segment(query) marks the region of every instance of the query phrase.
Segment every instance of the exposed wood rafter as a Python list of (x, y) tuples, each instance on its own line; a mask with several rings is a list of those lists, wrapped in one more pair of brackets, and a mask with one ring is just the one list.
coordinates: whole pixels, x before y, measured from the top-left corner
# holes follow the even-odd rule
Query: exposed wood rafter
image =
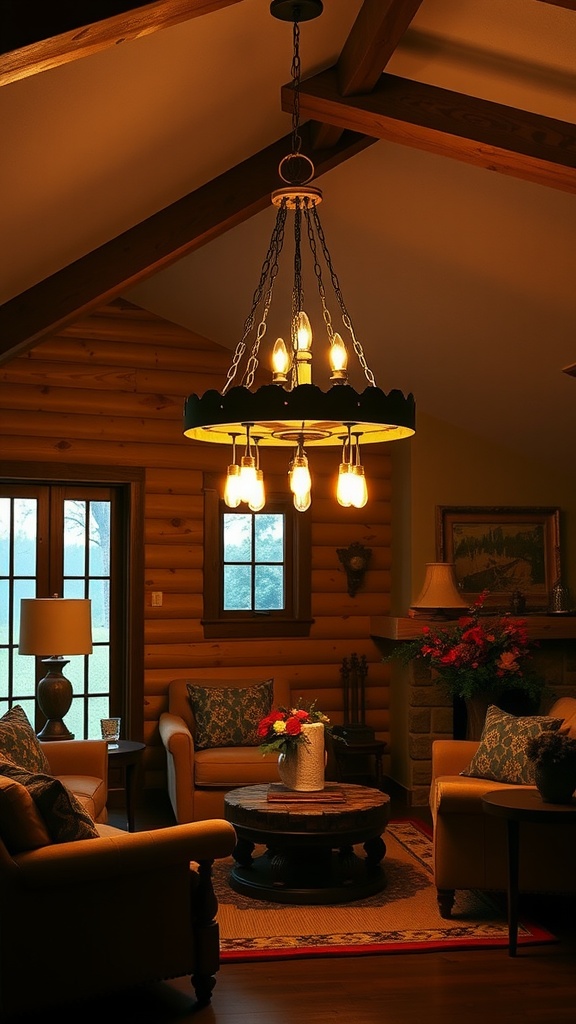
[[(12, 0), (12, 9), (2, 15), (5, 20), (1, 36), (0, 86), (93, 54), (131, 39), (135, 39), (233, 4), (240, 0), (160, 0), (147, 4), (114, 2), (71, 4), (44, 4), (39, 15), (32, 16), (28, 5), (21, 0)], [(86, 23), (92, 10), (92, 23)]]
[(540, 0), (540, 1), (554, 6), (558, 6), (576, 12), (576, 0)]
[[(423, 0), (365, 0), (360, 10), (338, 60), (337, 67), (339, 90), (343, 96), (369, 92), (374, 88), (400, 40), (409, 26)], [(335, 144), (342, 130), (335, 125), (315, 124), (312, 143), (319, 148)]]
[[(333, 68), (301, 83), (300, 108), (302, 116), (368, 135), (446, 156), (560, 190), (576, 193), (576, 126), (562, 121), (387, 74), (382, 75), (375, 89), (369, 95), (343, 98), (339, 93), (337, 70)], [(293, 90), (287, 85), (282, 90), (283, 110), (292, 111)]]
[[(278, 184), (278, 164), (290, 149), (290, 135), (282, 139), (126, 232), (0, 306), (0, 362), (24, 352), (43, 337), (62, 328), (73, 320), (117, 296), (129, 287), (166, 267), (264, 209), (270, 202), (270, 193)], [(334, 148), (315, 153), (316, 174), (321, 175), (372, 144), (375, 139), (346, 132)], [(304, 124), (301, 131), (304, 148), (310, 145), (309, 126)]]

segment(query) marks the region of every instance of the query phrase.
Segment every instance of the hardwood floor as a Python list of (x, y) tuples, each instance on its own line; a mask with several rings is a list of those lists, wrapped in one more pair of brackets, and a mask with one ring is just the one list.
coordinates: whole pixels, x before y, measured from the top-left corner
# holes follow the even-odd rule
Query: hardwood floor
[[(545, 896), (521, 899), (522, 913), (550, 929), (560, 938), (557, 944), (522, 948), (516, 958), (510, 958), (505, 950), (407, 954), (247, 964), (225, 964), (220, 968), (211, 1006), (194, 1011), (190, 979), (184, 978), (72, 1008), (53, 1017), (67, 1024), (105, 1021), (109, 1024), (252, 1024), (419, 1024), (465, 1020), (466, 1024), (488, 1024), (492, 1021), (562, 1024), (575, 1021), (576, 900)], [(172, 822), (171, 811), (161, 799), (137, 813), (136, 828), (157, 827)], [(113, 812), (111, 823), (124, 826), (121, 813)]]

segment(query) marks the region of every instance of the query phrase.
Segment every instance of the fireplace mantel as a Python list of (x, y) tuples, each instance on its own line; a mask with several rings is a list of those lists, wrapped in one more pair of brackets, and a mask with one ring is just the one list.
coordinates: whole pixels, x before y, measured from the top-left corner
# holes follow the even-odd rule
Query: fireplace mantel
[[(416, 639), (421, 636), (423, 627), (427, 626), (451, 628), (457, 626), (457, 620), (449, 620), (445, 621), (421, 618), (385, 616), (378, 616), (370, 618), (370, 634), (376, 638), (397, 641), (405, 641)], [(529, 614), (519, 617), (525, 620), (529, 638), (533, 640), (563, 640), (576, 639), (576, 615), (542, 615)], [(490, 616), (482, 616), (482, 620), (490, 621)]]

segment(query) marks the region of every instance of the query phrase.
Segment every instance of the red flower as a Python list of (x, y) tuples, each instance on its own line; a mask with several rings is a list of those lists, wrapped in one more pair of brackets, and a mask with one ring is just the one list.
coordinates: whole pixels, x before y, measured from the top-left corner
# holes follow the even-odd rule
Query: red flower
[(299, 716), (294, 715), (287, 719), (286, 724), (286, 731), (289, 735), (294, 736), (299, 735), (302, 730), (302, 722)]

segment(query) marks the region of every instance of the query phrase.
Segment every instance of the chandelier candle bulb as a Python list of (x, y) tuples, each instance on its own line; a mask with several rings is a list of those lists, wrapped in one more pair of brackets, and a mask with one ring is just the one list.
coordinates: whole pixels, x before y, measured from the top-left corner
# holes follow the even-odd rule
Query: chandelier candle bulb
[(275, 383), (282, 384), (287, 383), (287, 374), (290, 367), (290, 357), (285, 343), (283, 339), (279, 337), (274, 346), (272, 357), (273, 381)]
[(332, 373), (330, 380), (334, 383), (341, 382), (343, 383), (347, 381), (347, 368), (348, 356), (346, 347), (339, 333), (335, 332), (330, 347), (329, 356), (329, 360)]
[(312, 345), (312, 331), (309, 319), (306, 313), (301, 310), (298, 315), (297, 330), (297, 348), (298, 352), (310, 352)]
[(255, 477), (252, 488), (250, 497), (248, 501), (248, 506), (252, 512), (256, 512), (261, 511), (266, 502), (263, 475), (262, 469), (257, 468), (255, 472)]

